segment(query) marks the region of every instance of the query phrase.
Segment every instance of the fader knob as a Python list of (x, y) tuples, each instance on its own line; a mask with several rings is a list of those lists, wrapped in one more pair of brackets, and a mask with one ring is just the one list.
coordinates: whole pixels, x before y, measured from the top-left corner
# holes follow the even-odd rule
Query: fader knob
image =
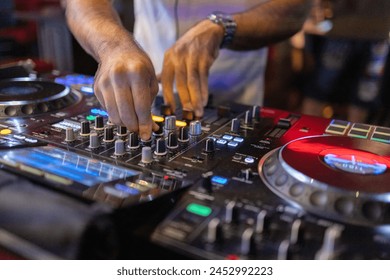
[(135, 132), (131, 132), (128, 137), (128, 147), (131, 149), (138, 149), (140, 145), (139, 146), (139, 141), (138, 134)]
[(202, 132), (201, 127), (201, 122), (198, 120), (194, 121), (191, 121), (189, 127), (189, 135), (192, 136), (200, 136)]
[(100, 146), (99, 137), (98, 139), (98, 134), (94, 132), (90, 134), (89, 140), (90, 144), (89, 143), (89, 148), (95, 149), (99, 147)]
[(159, 156), (163, 156), (167, 154), (166, 146), (166, 142), (164, 138), (158, 138), (156, 142), (156, 147), (154, 153), (155, 155)]
[(246, 228), (242, 234), (241, 239), (241, 244), (240, 248), (241, 254), (242, 255), (246, 256), (251, 254), (255, 251), (254, 232), (253, 228)]
[(231, 131), (235, 133), (238, 133), (240, 128), (240, 120), (238, 118), (234, 118), (233, 120), (232, 118), (231, 127)]
[(82, 122), (81, 123), (81, 128), (80, 135), (83, 136), (88, 136), (90, 133), (90, 122), (88, 121), (84, 121)]
[(214, 218), (208, 223), (207, 230), (207, 237), (206, 235), (207, 242), (212, 243), (221, 243), (223, 240), (223, 234), (221, 222), (219, 218)]
[(117, 156), (123, 156), (125, 153), (125, 142), (123, 140), (119, 139), (115, 141), (115, 150), (114, 155)]
[(234, 223), (238, 221), (239, 214), (239, 210), (237, 206), (235, 201), (231, 201), (226, 205), (225, 212), (225, 222), (228, 223)]
[(252, 113), (252, 112), (248, 110), (248, 111), (245, 112), (244, 124), (247, 125), (251, 125), (252, 123), (253, 118)]
[(208, 193), (212, 193), (213, 189), (212, 188), (212, 178), (213, 174), (211, 171), (203, 174), (202, 175), (202, 185), (203, 189), (205, 189)]
[(66, 132), (65, 141), (67, 142), (71, 142), (75, 141), (75, 138), (74, 131), (71, 127), (67, 127), (69, 128), (66, 128)]
[(251, 179), (253, 176), (253, 172), (251, 168), (245, 168), (247, 169), (242, 169), (240, 172), (240, 177), (247, 181)]

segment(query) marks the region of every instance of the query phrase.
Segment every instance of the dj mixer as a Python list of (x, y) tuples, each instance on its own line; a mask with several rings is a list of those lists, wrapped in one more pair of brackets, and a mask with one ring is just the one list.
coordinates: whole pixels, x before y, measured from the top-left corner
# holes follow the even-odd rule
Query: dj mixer
[(196, 120), (191, 113), (180, 109), (173, 113), (157, 97), (153, 110), (153, 119), (160, 127), (148, 141), (142, 141), (137, 133), (113, 124), (93, 94), (93, 77), (72, 74), (51, 79), (18, 78), (0, 80), (0, 247), (23, 258), (155, 258), (236, 259), (390, 259), (390, 128), (298, 114), (272, 108), (234, 104), (206, 108), (204, 117)]

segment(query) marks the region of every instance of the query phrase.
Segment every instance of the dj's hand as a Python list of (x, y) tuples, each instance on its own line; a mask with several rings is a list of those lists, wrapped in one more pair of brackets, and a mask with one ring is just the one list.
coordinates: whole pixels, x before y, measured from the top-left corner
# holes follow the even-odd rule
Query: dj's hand
[(137, 46), (133, 46), (122, 48), (118, 46), (118, 48), (109, 50), (105, 53), (101, 54), (100, 59), (99, 67), (95, 77), (95, 82), (94, 86), (95, 94), (102, 106), (107, 110), (111, 122), (118, 125), (125, 126), (131, 131), (139, 133), (141, 139), (146, 140), (150, 138), (152, 130), (158, 129), (158, 126), (152, 121), (151, 114), (151, 104), (158, 91), (158, 83), (155, 74), (154, 68), (148, 56)]
[(213, 23), (208, 20), (204, 20), (199, 23), (189, 30), (169, 49), (165, 53), (161, 79), (164, 97), (165, 101), (171, 108), (174, 112), (176, 106), (173, 91), (173, 85), (175, 81), (183, 109), (194, 111), (195, 117), (201, 117), (208, 102), (208, 76), (209, 70), (219, 53), (219, 48), (223, 38), (224, 31), (222, 27)]

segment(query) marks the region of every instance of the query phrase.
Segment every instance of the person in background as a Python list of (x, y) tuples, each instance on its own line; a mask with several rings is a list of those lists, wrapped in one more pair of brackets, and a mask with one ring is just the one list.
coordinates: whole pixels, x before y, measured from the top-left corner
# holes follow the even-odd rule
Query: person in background
[(174, 94), (177, 90), (183, 109), (194, 111), (195, 117), (201, 117), (209, 96), (209, 91), (213, 93), (213, 100), (216, 104), (231, 101), (254, 105), (262, 103), (263, 77), (266, 61), (266, 46), (271, 43), (288, 38), (301, 29), (311, 5), (311, 0), (252, 0), (242, 1), (224, 0), (219, 1), (187, 0), (134, 0), (135, 21), (134, 34), (129, 33), (123, 26), (110, 0), (63, 0), (68, 25), (82, 47), (95, 58), (99, 64), (95, 79), (95, 94), (102, 106), (108, 111), (111, 121), (116, 124), (125, 126), (132, 131), (138, 131), (142, 139), (149, 139), (152, 131), (159, 128), (153, 123), (150, 112), (152, 103), (159, 90), (158, 78), (161, 82), (165, 102), (175, 111), (176, 105)]

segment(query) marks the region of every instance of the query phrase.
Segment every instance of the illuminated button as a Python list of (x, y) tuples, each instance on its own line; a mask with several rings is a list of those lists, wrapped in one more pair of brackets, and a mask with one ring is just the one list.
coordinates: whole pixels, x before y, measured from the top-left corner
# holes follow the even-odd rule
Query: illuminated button
[(334, 134), (338, 134), (343, 135), (345, 133), (346, 129), (346, 127), (330, 126), (326, 129), (325, 133), (326, 132), (327, 133)]
[(212, 211), (213, 210), (209, 207), (195, 203), (191, 203), (187, 205), (186, 210), (191, 213), (201, 216), (206, 217), (210, 215)]
[(245, 163), (251, 164), (255, 162), (255, 159), (251, 157), (247, 157), (244, 159)]
[(228, 179), (224, 177), (218, 176), (213, 176), (211, 179), (212, 182), (216, 184), (225, 185), (228, 181)]
[(1, 131), (0, 129), (0, 134), (3, 135), (7, 135), (12, 133), (13, 132), (9, 129), (2, 129)]
[(119, 183), (115, 185), (115, 189), (119, 190), (120, 191), (125, 192), (131, 195), (136, 195), (140, 194), (140, 191), (138, 189), (132, 188), (132, 187), (121, 184), (119, 184)]
[(222, 138), (229, 141), (233, 139), (233, 136), (231, 135), (223, 135), (223, 137)]
[(187, 123), (183, 121), (177, 120), (176, 121), (176, 126), (179, 127), (183, 127), (187, 126)]
[(94, 121), (96, 117), (97, 116), (89, 115), (86, 117), (86, 120), (90, 121)]
[(228, 146), (233, 147), (237, 147), (238, 146), (238, 142), (232, 141), (228, 143)]
[(241, 143), (245, 140), (243, 138), (239, 137), (234, 137), (233, 141), (240, 143)]
[(25, 138), (25, 140), (24, 138), (25, 142), (32, 143), (33, 143), (33, 144), (38, 142), (38, 140), (30, 138)]
[(360, 138), (366, 139), (368, 136), (368, 131), (357, 130), (355, 129), (351, 129), (348, 134), (350, 136)]
[(219, 139), (215, 142), (218, 144), (224, 145), (227, 144), (227, 141), (223, 139)]
[(13, 137), (19, 140), (24, 140), (26, 137), (23, 135), (14, 135)]
[(160, 122), (160, 123), (164, 122), (164, 117), (160, 116), (153, 115), (152, 118), (153, 121), (156, 122)]
[(378, 133), (390, 135), (390, 129), (388, 128), (380, 127), (376, 127), (375, 132)]
[(377, 141), (386, 143), (390, 143), (390, 135), (381, 134), (377, 133), (376, 133), (374, 134), (373, 134), (371, 139)]
[(97, 108), (94, 108), (90, 110), (91, 113), (95, 115), (105, 116), (108, 117), (108, 113), (105, 110)]
[(92, 86), (84, 86), (86, 85), (82, 86), (81, 85), (80, 89), (83, 93), (92, 94), (94, 93), (94, 90)]
[(354, 124), (352, 128), (355, 129), (359, 130), (368, 131), (370, 130), (371, 126), (364, 124), (356, 124), (358, 123)]

